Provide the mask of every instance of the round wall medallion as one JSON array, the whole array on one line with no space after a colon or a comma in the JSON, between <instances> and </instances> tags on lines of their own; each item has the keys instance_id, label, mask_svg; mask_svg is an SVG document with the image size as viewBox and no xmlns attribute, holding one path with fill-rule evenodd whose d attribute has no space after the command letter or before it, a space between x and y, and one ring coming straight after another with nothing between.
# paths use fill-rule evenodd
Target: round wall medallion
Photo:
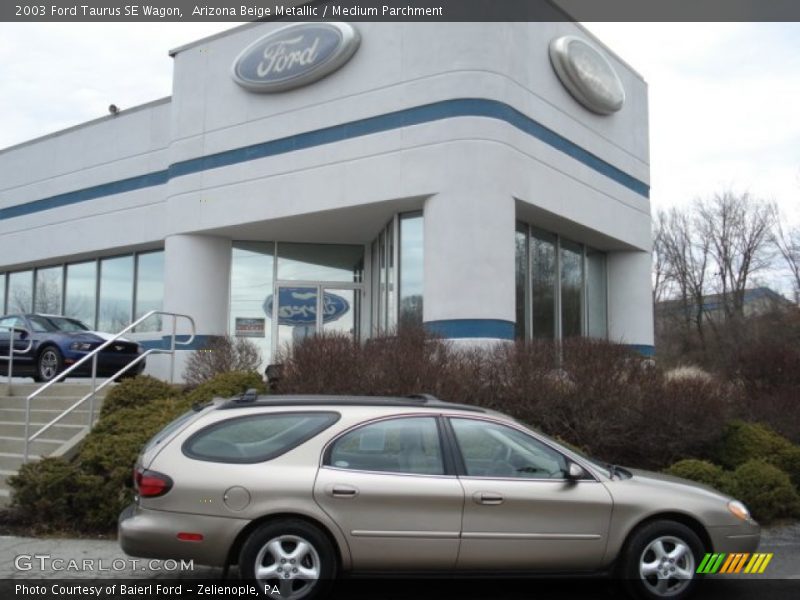
<instances>
[{"instance_id":1,"label":"round wall medallion","mask_svg":"<svg viewBox=\"0 0 800 600\"><path fill-rule=\"evenodd\" d=\"M573 97L590 110L599 114L608 115L620 110L624 104L626 96L621 80L610 63L600 51L584 39L574 36L563 36L553 40L550 44L550 59L557 76Z\"/></svg>"}]
</instances>

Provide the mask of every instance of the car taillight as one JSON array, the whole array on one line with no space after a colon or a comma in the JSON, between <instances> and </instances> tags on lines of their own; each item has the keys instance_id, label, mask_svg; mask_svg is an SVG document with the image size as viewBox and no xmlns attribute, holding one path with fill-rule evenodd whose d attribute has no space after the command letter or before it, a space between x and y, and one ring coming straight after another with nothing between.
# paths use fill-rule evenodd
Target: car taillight
<instances>
[{"instance_id":1,"label":"car taillight","mask_svg":"<svg viewBox=\"0 0 800 600\"><path fill-rule=\"evenodd\" d=\"M141 470L137 468L134 471L134 484L135 488L141 497L157 497L166 494L171 488L173 484L172 479L166 475L155 471L147 470Z\"/></svg>"}]
</instances>

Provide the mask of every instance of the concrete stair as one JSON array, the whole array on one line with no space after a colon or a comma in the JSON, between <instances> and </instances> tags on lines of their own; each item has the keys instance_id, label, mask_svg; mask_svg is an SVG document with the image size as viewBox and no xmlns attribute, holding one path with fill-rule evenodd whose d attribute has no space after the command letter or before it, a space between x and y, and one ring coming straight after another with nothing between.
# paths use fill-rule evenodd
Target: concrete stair
<instances>
[{"instance_id":1,"label":"concrete stair","mask_svg":"<svg viewBox=\"0 0 800 600\"><path fill-rule=\"evenodd\" d=\"M0 388L0 508L10 503L10 489L6 481L17 472L24 461L26 397L39 388L40 384L13 384L9 386L2 384ZM54 425L29 445L29 460L33 461L50 456L69 456L89 430L89 400ZM61 383L52 386L31 401L30 435L32 435L90 391L90 385L83 383ZM97 418L108 387L98 392L94 402L94 422Z\"/></svg>"}]
</instances>

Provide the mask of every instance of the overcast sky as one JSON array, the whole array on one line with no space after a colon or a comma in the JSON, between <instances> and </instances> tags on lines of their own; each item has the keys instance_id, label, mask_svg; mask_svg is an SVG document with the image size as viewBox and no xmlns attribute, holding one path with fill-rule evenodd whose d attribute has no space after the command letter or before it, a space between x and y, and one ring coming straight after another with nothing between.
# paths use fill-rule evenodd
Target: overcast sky
<instances>
[{"instance_id":1,"label":"overcast sky","mask_svg":"<svg viewBox=\"0 0 800 600\"><path fill-rule=\"evenodd\" d=\"M591 23L586 26L647 79L649 85L652 197L655 208L684 203L729 188L776 200L794 223L800 219L800 23L650 24ZM8 146L107 114L111 102L124 109L171 94L172 63L167 50L237 25L233 23L106 23L100 24L0 23L0 148Z\"/></svg>"}]
</instances>

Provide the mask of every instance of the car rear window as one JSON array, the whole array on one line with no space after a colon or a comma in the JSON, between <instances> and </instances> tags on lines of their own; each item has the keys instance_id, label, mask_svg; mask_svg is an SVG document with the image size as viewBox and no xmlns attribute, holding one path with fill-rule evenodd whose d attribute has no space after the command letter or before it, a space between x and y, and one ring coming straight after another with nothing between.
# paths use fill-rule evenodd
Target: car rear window
<instances>
[{"instance_id":1,"label":"car rear window","mask_svg":"<svg viewBox=\"0 0 800 600\"><path fill-rule=\"evenodd\" d=\"M312 438L337 421L341 415L333 412L292 412L290 413L265 413L238 417L215 423L193 434L183 445L183 452L188 457L204 461L234 463L251 463L267 461L283 454Z\"/></svg>"}]
</instances>

